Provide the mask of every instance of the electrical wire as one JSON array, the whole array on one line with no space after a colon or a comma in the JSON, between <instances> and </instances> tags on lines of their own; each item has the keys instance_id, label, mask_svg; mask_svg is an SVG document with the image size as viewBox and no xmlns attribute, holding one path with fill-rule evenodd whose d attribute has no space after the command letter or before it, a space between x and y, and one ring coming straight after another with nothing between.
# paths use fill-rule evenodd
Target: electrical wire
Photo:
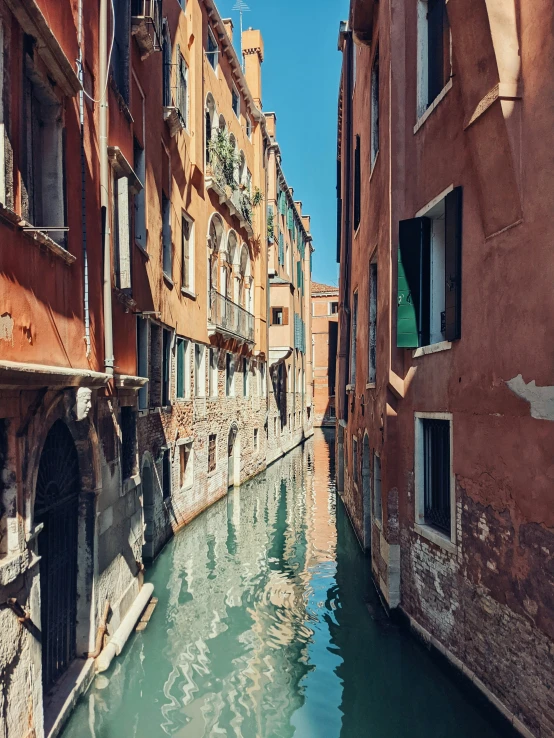
<instances>
[{"instance_id":1,"label":"electrical wire","mask_svg":"<svg viewBox=\"0 0 554 738\"><path fill-rule=\"evenodd\" d=\"M100 98L95 99L84 90L84 83L82 90L84 95L92 102L98 104L104 101L107 89L109 77L109 71L112 53L115 40L115 13L114 0L110 0L110 4L112 13L112 35L106 70L107 68L105 87ZM83 64L78 60L76 61L77 65ZM83 73L83 81L84 79L84 70Z\"/></svg>"}]
</instances>

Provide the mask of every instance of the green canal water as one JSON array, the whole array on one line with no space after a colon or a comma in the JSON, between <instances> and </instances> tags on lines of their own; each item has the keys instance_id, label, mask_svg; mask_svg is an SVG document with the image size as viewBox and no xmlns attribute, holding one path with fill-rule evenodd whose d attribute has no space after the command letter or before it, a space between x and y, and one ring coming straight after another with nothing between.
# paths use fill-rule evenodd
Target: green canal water
<instances>
[{"instance_id":1,"label":"green canal water","mask_svg":"<svg viewBox=\"0 0 554 738\"><path fill-rule=\"evenodd\" d=\"M506 733L493 725L489 713L482 711L415 639L374 614L380 612L364 559L334 488L333 436L318 430L315 437L199 516L167 545L147 574L160 601L146 630L132 637L109 671L97 677L77 706L63 734L65 738L182 738L451 738L506 738Z\"/></svg>"}]
</instances>

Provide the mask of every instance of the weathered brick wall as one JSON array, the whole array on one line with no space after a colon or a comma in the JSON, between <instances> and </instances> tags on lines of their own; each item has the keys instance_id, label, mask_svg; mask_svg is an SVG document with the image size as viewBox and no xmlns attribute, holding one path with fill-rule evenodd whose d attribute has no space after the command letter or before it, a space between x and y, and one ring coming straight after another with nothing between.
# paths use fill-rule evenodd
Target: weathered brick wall
<instances>
[{"instance_id":1,"label":"weathered brick wall","mask_svg":"<svg viewBox=\"0 0 554 738\"><path fill-rule=\"evenodd\" d=\"M267 438L265 425L266 415L266 398L261 395L258 378L249 363L248 396L243 396L243 381L242 362L238 361L235 371L233 396L226 396L225 352L220 350L218 360L218 397L177 399L175 395L175 383L172 382L172 403L170 407L141 412L137 424L140 463L148 452L153 460L154 508L154 548L156 554L171 535L228 492L228 443L230 429L234 423L238 430L237 442L240 447L240 478L241 482L263 470L266 466ZM191 486L181 488L179 440L192 441L193 457L193 482ZM169 448L171 463L171 496L164 501L162 492L163 476L162 461L164 448ZM211 433L217 436L217 466L214 472L208 473L208 440ZM258 450L254 446L254 429L258 430ZM191 364L191 387L194 387L194 369ZM175 376L175 357L171 357L173 362L171 376Z\"/></svg>"}]
</instances>

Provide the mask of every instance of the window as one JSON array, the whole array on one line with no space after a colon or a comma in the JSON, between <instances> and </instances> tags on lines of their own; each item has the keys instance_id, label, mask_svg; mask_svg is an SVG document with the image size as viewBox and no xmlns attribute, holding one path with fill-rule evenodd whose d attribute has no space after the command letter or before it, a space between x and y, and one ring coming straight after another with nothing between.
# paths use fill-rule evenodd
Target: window
<instances>
[{"instance_id":1,"label":"window","mask_svg":"<svg viewBox=\"0 0 554 738\"><path fill-rule=\"evenodd\" d=\"M258 428L255 428L254 431L253 446L254 444L254 451L257 452L259 451L259 432Z\"/></svg>"},{"instance_id":2,"label":"window","mask_svg":"<svg viewBox=\"0 0 554 738\"><path fill-rule=\"evenodd\" d=\"M167 406L171 404L170 395L170 378L171 356L171 346L172 336L171 331L167 329L163 329L162 379L162 406Z\"/></svg>"},{"instance_id":3,"label":"window","mask_svg":"<svg viewBox=\"0 0 554 738\"><path fill-rule=\"evenodd\" d=\"M210 348L210 357L209 380L209 397L218 397L218 350L215 348Z\"/></svg>"},{"instance_id":4,"label":"window","mask_svg":"<svg viewBox=\"0 0 554 738\"><path fill-rule=\"evenodd\" d=\"M371 263L369 270L369 338L368 342L369 346L369 360L368 383L375 383L376 379L376 354L377 332L377 289L378 285L377 276L377 263Z\"/></svg>"},{"instance_id":5,"label":"window","mask_svg":"<svg viewBox=\"0 0 554 738\"><path fill-rule=\"evenodd\" d=\"M123 480L127 479L133 475L136 471L137 438L136 435L136 415L133 407L124 405L121 409L120 425L121 429L121 474Z\"/></svg>"},{"instance_id":6,"label":"window","mask_svg":"<svg viewBox=\"0 0 554 738\"><path fill-rule=\"evenodd\" d=\"M162 101L165 108L171 107L172 103L171 94L171 81L172 55L171 42L167 20L165 19L163 23L162 38Z\"/></svg>"},{"instance_id":7,"label":"window","mask_svg":"<svg viewBox=\"0 0 554 738\"><path fill-rule=\"evenodd\" d=\"M240 115L240 97L238 91L233 84L232 91L232 107L235 114L238 119Z\"/></svg>"},{"instance_id":8,"label":"window","mask_svg":"<svg viewBox=\"0 0 554 738\"><path fill-rule=\"evenodd\" d=\"M248 360L244 357L242 361L243 377L243 396L248 398L249 386L249 371Z\"/></svg>"},{"instance_id":9,"label":"window","mask_svg":"<svg viewBox=\"0 0 554 738\"><path fill-rule=\"evenodd\" d=\"M382 523L382 502L381 479L381 461L378 455L374 453L373 476L373 491L374 497L373 502L374 516L377 522Z\"/></svg>"},{"instance_id":10,"label":"window","mask_svg":"<svg viewBox=\"0 0 554 738\"><path fill-rule=\"evenodd\" d=\"M352 315L351 344L350 378L350 383L355 386L356 380L356 371L357 349L357 331L358 309L358 294L356 291L353 296Z\"/></svg>"},{"instance_id":11,"label":"window","mask_svg":"<svg viewBox=\"0 0 554 738\"><path fill-rule=\"evenodd\" d=\"M179 446L180 462L180 484L182 490L190 487L193 485L193 463L192 442L188 443L184 443Z\"/></svg>"},{"instance_id":12,"label":"window","mask_svg":"<svg viewBox=\"0 0 554 738\"><path fill-rule=\"evenodd\" d=\"M454 506L452 498L454 487L452 480L452 420L449 414L433 414L417 413L415 420L415 465L416 487L416 523L429 527L445 535L452 541L454 534L453 516Z\"/></svg>"},{"instance_id":13,"label":"window","mask_svg":"<svg viewBox=\"0 0 554 738\"><path fill-rule=\"evenodd\" d=\"M260 372L261 392L261 396L265 397L266 395L266 367L265 363L261 363L260 366Z\"/></svg>"},{"instance_id":14,"label":"window","mask_svg":"<svg viewBox=\"0 0 554 738\"><path fill-rule=\"evenodd\" d=\"M186 214L182 214L182 269L181 288L190 292L194 292L194 251L193 228L193 222Z\"/></svg>"},{"instance_id":15,"label":"window","mask_svg":"<svg viewBox=\"0 0 554 738\"><path fill-rule=\"evenodd\" d=\"M179 52L178 59L178 74L176 95L177 97L177 106L182 125L186 129L188 129L188 109L189 105L188 100L188 67L183 57Z\"/></svg>"},{"instance_id":16,"label":"window","mask_svg":"<svg viewBox=\"0 0 554 738\"><path fill-rule=\"evenodd\" d=\"M111 74L121 96L126 103L129 104L130 88L129 80L130 62L130 3L126 0L114 0L113 6L114 20L114 34L112 51L111 56Z\"/></svg>"},{"instance_id":17,"label":"window","mask_svg":"<svg viewBox=\"0 0 554 738\"><path fill-rule=\"evenodd\" d=\"M163 499L169 498L171 494L171 456L170 449L166 448L163 452L162 463L162 485Z\"/></svg>"},{"instance_id":18,"label":"window","mask_svg":"<svg viewBox=\"0 0 554 738\"><path fill-rule=\"evenodd\" d=\"M23 217L34 226L47 228L47 235L60 245L65 246L66 239L65 230L50 230L55 227L64 228L66 223L66 213L64 191L64 169L63 120L62 107L58 99L52 92L52 87L48 81L42 77L32 58L33 41L25 35L24 47L26 51L24 59L23 100L23 130L21 140L23 144L21 174L22 178L21 205Z\"/></svg>"},{"instance_id":19,"label":"window","mask_svg":"<svg viewBox=\"0 0 554 738\"><path fill-rule=\"evenodd\" d=\"M329 314L332 315L338 314L338 302L330 302L329 305Z\"/></svg>"},{"instance_id":20,"label":"window","mask_svg":"<svg viewBox=\"0 0 554 738\"><path fill-rule=\"evenodd\" d=\"M247 114L246 119L246 132L247 136L251 141L252 135L252 123L250 118Z\"/></svg>"},{"instance_id":21,"label":"window","mask_svg":"<svg viewBox=\"0 0 554 738\"><path fill-rule=\"evenodd\" d=\"M218 46L212 31L209 27L208 32L206 54L209 63L215 71L218 63Z\"/></svg>"},{"instance_id":22,"label":"window","mask_svg":"<svg viewBox=\"0 0 554 738\"><path fill-rule=\"evenodd\" d=\"M354 223L354 230L357 230L360 223L361 215L361 150L360 136L356 135L355 151L354 158L354 211L353 215Z\"/></svg>"},{"instance_id":23,"label":"window","mask_svg":"<svg viewBox=\"0 0 554 738\"><path fill-rule=\"evenodd\" d=\"M273 307L271 315L271 325L288 325L288 308L278 307Z\"/></svg>"},{"instance_id":24,"label":"window","mask_svg":"<svg viewBox=\"0 0 554 738\"><path fill-rule=\"evenodd\" d=\"M166 277L171 280L172 276L172 251L171 236L170 213L170 201L163 191L162 196L162 240L163 262L163 271Z\"/></svg>"},{"instance_id":25,"label":"window","mask_svg":"<svg viewBox=\"0 0 554 738\"><path fill-rule=\"evenodd\" d=\"M373 168L379 149L379 52L377 48L372 68L371 77L371 168Z\"/></svg>"},{"instance_id":26,"label":"window","mask_svg":"<svg viewBox=\"0 0 554 738\"><path fill-rule=\"evenodd\" d=\"M161 328L157 323L150 322L150 336L149 369L148 373L149 381L149 397L150 407L154 408L161 406L162 374L162 353Z\"/></svg>"},{"instance_id":27,"label":"window","mask_svg":"<svg viewBox=\"0 0 554 738\"><path fill-rule=\"evenodd\" d=\"M217 466L217 436L214 434L210 434L208 442L208 473L211 473L215 471Z\"/></svg>"},{"instance_id":28,"label":"window","mask_svg":"<svg viewBox=\"0 0 554 738\"><path fill-rule=\"evenodd\" d=\"M424 216L400 222L398 260L398 288L397 343L398 347L415 347L455 340L461 338L462 205L462 187L457 187L426 212Z\"/></svg>"},{"instance_id":29,"label":"window","mask_svg":"<svg viewBox=\"0 0 554 738\"><path fill-rule=\"evenodd\" d=\"M134 196L134 234L135 240L142 249L146 250L147 246L146 231L146 220L145 179L146 172L145 167L145 157L144 150L140 145L137 139L134 137L134 170L143 187Z\"/></svg>"},{"instance_id":30,"label":"window","mask_svg":"<svg viewBox=\"0 0 554 738\"><path fill-rule=\"evenodd\" d=\"M353 93L356 84L357 76L357 59L358 49L356 45L352 43L351 47L352 51L352 89Z\"/></svg>"},{"instance_id":31,"label":"window","mask_svg":"<svg viewBox=\"0 0 554 738\"><path fill-rule=\"evenodd\" d=\"M226 355L226 396L234 396L234 363L232 355L228 352Z\"/></svg>"},{"instance_id":32,"label":"window","mask_svg":"<svg viewBox=\"0 0 554 738\"><path fill-rule=\"evenodd\" d=\"M182 338L177 338L177 370L176 393L177 398L181 398L190 399L190 387L191 383L190 368L190 342Z\"/></svg>"},{"instance_id":33,"label":"window","mask_svg":"<svg viewBox=\"0 0 554 738\"><path fill-rule=\"evenodd\" d=\"M138 317L137 320L137 371L139 376L149 378L148 349L148 320ZM148 408L148 383L141 387L138 393L138 406L140 410Z\"/></svg>"},{"instance_id":34,"label":"window","mask_svg":"<svg viewBox=\"0 0 554 738\"><path fill-rule=\"evenodd\" d=\"M418 117L422 115L441 92L451 76L450 30L445 0L419 0L418 7Z\"/></svg>"},{"instance_id":35,"label":"window","mask_svg":"<svg viewBox=\"0 0 554 738\"><path fill-rule=\"evenodd\" d=\"M130 218L129 201L130 203L129 180L124 176L119 176L113 179L113 225L114 251L116 286L123 291L130 292L132 285L131 277Z\"/></svg>"},{"instance_id":36,"label":"window","mask_svg":"<svg viewBox=\"0 0 554 738\"><path fill-rule=\"evenodd\" d=\"M335 409L334 405L329 405L328 410L328 417L331 419L335 419L336 417Z\"/></svg>"},{"instance_id":37,"label":"window","mask_svg":"<svg viewBox=\"0 0 554 738\"><path fill-rule=\"evenodd\" d=\"M205 389L206 391L205 382L206 377L205 356L205 346L196 343L195 348L195 396L199 398L201 397L205 397Z\"/></svg>"}]
</instances>

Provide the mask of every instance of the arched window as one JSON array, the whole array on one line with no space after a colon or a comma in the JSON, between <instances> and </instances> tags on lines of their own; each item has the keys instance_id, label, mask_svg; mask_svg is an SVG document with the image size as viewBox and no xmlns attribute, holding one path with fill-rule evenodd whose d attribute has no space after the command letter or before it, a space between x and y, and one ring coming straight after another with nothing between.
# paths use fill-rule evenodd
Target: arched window
<instances>
[{"instance_id":1,"label":"arched window","mask_svg":"<svg viewBox=\"0 0 554 738\"><path fill-rule=\"evenodd\" d=\"M248 312L252 312L253 295L252 294L251 266L249 253L246 244L243 244L241 248L239 266L239 304L245 308Z\"/></svg>"},{"instance_id":2,"label":"arched window","mask_svg":"<svg viewBox=\"0 0 554 738\"><path fill-rule=\"evenodd\" d=\"M164 19L162 33L162 58L163 62L162 71L163 76L162 83L163 107L170 107L172 103L171 98L171 66L172 54L170 34L167 19Z\"/></svg>"},{"instance_id":3,"label":"arched window","mask_svg":"<svg viewBox=\"0 0 554 738\"><path fill-rule=\"evenodd\" d=\"M233 282L233 277L237 270L235 269L237 261L237 238L235 232L231 230L228 235L227 242L227 257L225 265L226 279L226 297L236 302L237 300L237 290Z\"/></svg>"},{"instance_id":4,"label":"arched window","mask_svg":"<svg viewBox=\"0 0 554 738\"><path fill-rule=\"evenodd\" d=\"M237 150L237 143L234 134L231 133L229 137L229 141L232 147L234 155L233 176L234 181L238 186L239 182L239 166Z\"/></svg>"},{"instance_id":5,"label":"arched window","mask_svg":"<svg viewBox=\"0 0 554 738\"><path fill-rule=\"evenodd\" d=\"M239 156L239 167L238 180L241 185L246 185L246 171L245 156L243 151L241 149Z\"/></svg>"},{"instance_id":6,"label":"arched window","mask_svg":"<svg viewBox=\"0 0 554 738\"><path fill-rule=\"evenodd\" d=\"M223 222L218 214L214 213L211 218L208 233L209 274L209 291L218 290L218 270L219 256L224 234Z\"/></svg>"}]
</instances>

